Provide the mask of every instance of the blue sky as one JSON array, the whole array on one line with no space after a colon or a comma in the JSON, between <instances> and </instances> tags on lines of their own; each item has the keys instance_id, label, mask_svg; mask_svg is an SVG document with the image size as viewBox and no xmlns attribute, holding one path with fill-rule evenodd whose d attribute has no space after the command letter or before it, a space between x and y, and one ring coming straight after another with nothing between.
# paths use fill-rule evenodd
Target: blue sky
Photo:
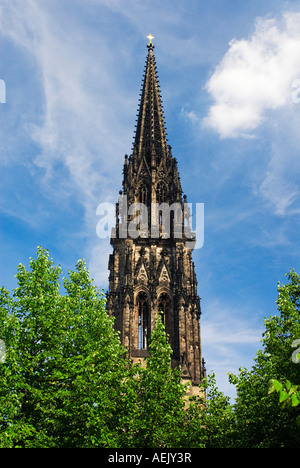
<instances>
[{"instance_id":1,"label":"blue sky","mask_svg":"<svg viewBox=\"0 0 300 468\"><path fill-rule=\"evenodd\" d=\"M202 248L193 252L202 307L202 345L208 371L215 371L218 385L227 395L234 395L225 373L238 371L238 367L250 367L260 343L265 317L276 313L277 283L286 281L285 275L292 267L299 272L300 178L300 1L172 0L144 2L139 0L1 0L0 11L0 78L6 84L6 102L0 104L1 119L0 158L1 165L0 184L1 242L0 283L11 290L15 285L16 266L21 262L27 266L29 256L34 256L38 245L48 248L56 264L61 264L65 275L79 258L85 258L97 285L106 290L108 282L107 262L110 251L109 241L97 238L96 232L98 203L116 201L121 186L124 155L131 152L139 93L146 56L147 34L153 35L169 142L177 159L183 188L190 203L205 203L205 240Z\"/></svg>"}]
</instances>

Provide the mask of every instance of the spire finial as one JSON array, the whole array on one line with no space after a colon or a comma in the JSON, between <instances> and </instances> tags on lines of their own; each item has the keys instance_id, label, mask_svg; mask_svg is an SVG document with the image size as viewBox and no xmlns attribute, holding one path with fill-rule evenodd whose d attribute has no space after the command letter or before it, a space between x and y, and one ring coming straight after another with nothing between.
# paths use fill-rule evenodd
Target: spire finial
<instances>
[{"instance_id":1,"label":"spire finial","mask_svg":"<svg viewBox=\"0 0 300 468\"><path fill-rule=\"evenodd\" d=\"M156 38L150 34L146 37L149 39L149 43L148 46L153 46L152 39Z\"/></svg>"}]
</instances>

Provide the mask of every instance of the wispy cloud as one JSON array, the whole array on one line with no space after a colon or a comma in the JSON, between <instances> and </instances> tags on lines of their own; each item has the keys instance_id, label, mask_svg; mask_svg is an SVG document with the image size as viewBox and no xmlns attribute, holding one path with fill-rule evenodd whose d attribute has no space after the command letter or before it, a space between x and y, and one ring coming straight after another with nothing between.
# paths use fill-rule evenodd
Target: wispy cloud
<instances>
[{"instance_id":1,"label":"wispy cloud","mask_svg":"<svg viewBox=\"0 0 300 468\"><path fill-rule=\"evenodd\" d=\"M263 329L261 317L255 315L251 309L237 304L221 303L219 299L209 301L211 302L205 305L205 313L201 320L203 356L206 361L208 373L212 371L216 374L217 380L226 394L232 397L236 394L233 386L229 384L227 373L229 372L238 373L240 367L251 368L257 351L260 347L260 341Z\"/></svg>"},{"instance_id":2,"label":"wispy cloud","mask_svg":"<svg viewBox=\"0 0 300 468\"><path fill-rule=\"evenodd\" d=\"M37 87L40 101L36 103L35 111L23 126L24 132L34 145L34 151L27 152L24 167L31 172L39 191L60 210L63 202L66 206L81 205L83 209L81 229L77 236L85 237L85 252L90 260L93 276L107 278L107 259L110 246L96 237L96 210L98 203L105 201L115 202L121 184L123 156L130 151L133 136L135 111L138 103L138 88L142 72L143 61L134 63L126 43L126 33L132 37L145 37L148 32L157 33L149 27L154 24L163 31L163 25L175 26L180 24L182 5L170 12L169 7L158 2L150 8L135 0L130 6L122 1L88 0L84 5L76 0L71 2L27 0L25 9L23 0L3 0L1 19L1 34L29 59L32 70L32 84ZM169 29L169 50L173 48L172 33ZM15 216L29 217L30 213L19 213L16 209ZM42 212L42 208L34 214L37 221ZM11 144L21 146L23 140L19 139ZM133 71L137 87L132 86ZM14 153L19 153L20 148L15 146ZM112 44L114 26L116 34ZM125 31L119 32L122 23ZM160 39L165 40L162 32ZM95 17L95 12L102 13Z\"/></svg>"},{"instance_id":3,"label":"wispy cloud","mask_svg":"<svg viewBox=\"0 0 300 468\"><path fill-rule=\"evenodd\" d=\"M123 52L118 50L114 57L103 37L103 32L96 28L85 28L85 21L79 22L77 16L67 9L60 8L60 2L47 3L35 0L27 0L25 9L24 2L19 0L4 0L1 19L2 28L1 34L30 58L32 69L32 85L38 87L41 100L37 104L39 111L30 121L24 123L24 131L35 146L33 151L27 154L24 168L31 171L35 178L41 192L60 208L68 200L69 206L79 204L83 207L82 220L82 234L87 240L86 249L90 258L99 242L96 233L96 209L99 202L106 201L116 201L117 187L121 184L120 177L113 169L116 163L121 167L123 155L130 149L133 122L127 122L128 109L133 114L136 106L136 96L132 97L125 91L117 57ZM16 139L14 152L19 154L21 141ZM107 258L102 269L107 274ZM76 2L74 8L80 9L80 5Z\"/></svg>"}]
</instances>

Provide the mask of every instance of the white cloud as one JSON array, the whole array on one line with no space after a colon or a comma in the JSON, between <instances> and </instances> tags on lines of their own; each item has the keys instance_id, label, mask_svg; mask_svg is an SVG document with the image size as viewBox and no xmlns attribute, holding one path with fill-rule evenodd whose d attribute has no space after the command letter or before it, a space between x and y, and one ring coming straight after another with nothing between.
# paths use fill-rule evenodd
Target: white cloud
<instances>
[{"instance_id":1,"label":"white cloud","mask_svg":"<svg viewBox=\"0 0 300 468\"><path fill-rule=\"evenodd\" d=\"M181 110L180 114L181 116L192 124L193 124L198 122L198 118L195 112L193 111L188 111L184 109L184 106Z\"/></svg>"},{"instance_id":2,"label":"white cloud","mask_svg":"<svg viewBox=\"0 0 300 468\"><path fill-rule=\"evenodd\" d=\"M206 85L206 89L211 95L214 101L204 122L223 137L249 136L267 117L267 111L273 110L292 105L293 85L296 79L300 77L300 13L286 13L280 21L273 19L258 19L253 35L248 39L234 39L230 42L228 50Z\"/></svg>"},{"instance_id":3,"label":"white cloud","mask_svg":"<svg viewBox=\"0 0 300 468\"><path fill-rule=\"evenodd\" d=\"M254 195L262 200L259 209L271 209L271 213L280 216L299 214L299 199L300 195L299 182L300 162L297 149L300 143L299 130L300 119L299 115L300 69L300 13L286 12L279 18L267 19L257 18L253 34L248 38L234 39L230 42L228 50L205 86L213 101L203 122L204 126L211 128L223 138L256 138L257 142L252 149L260 152L260 158L247 161L247 176L252 185ZM231 167L235 167L235 162L231 158ZM228 167L224 173L228 176ZM261 126L263 131L258 132Z\"/></svg>"},{"instance_id":4,"label":"white cloud","mask_svg":"<svg viewBox=\"0 0 300 468\"><path fill-rule=\"evenodd\" d=\"M266 176L259 188L260 193L274 208L275 213L280 216L287 215L288 209L290 214L300 213L299 208L290 208L299 196L299 188L296 183L285 178L282 170L281 172L275 167L266 172ZM274 161L272 160L270 164L272 166Z\"/></svg>"}]
</instances>

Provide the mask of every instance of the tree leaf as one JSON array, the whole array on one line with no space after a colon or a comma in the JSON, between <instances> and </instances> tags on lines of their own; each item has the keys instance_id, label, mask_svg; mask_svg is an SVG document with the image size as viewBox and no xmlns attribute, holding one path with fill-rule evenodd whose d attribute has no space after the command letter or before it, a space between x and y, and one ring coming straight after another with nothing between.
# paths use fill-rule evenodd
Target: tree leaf
<instances>
[{"instance_id":1,"label":"tree leaf","mask_svg":"<svg viewBox=\"0 0 300 468\"><path fill-rule=\"evenodd\" d=\"M289 397L288 392L287 394L284 390L280 390L280 392L279 401L282 402L288 399Z\"/></svg>"},{"instance_id":2,"label":"tree leaf","mask_svg":"<svg viewBox=\"0 0 300 468\"><path fill-rule=\"evenodd\" d=\"M270 382L269 390L269 394L275 391L279 391L282 390L283 384L277 380L275 379L271 379Z\"/></svg>"},{"instance_id":3,"label":"tree leaf","mask_svg":"<svg viewBox=\"0 0 300 468\"><path fill-rule=\"evenodd\" d=\"M298 406L300 402L300 401L297 396L296 394L292 394L291 398L292 406Z\"/></svg>"},{"instance_id":4,"label":"tree leaf","mask_svg":"<svg viewBox=\"0 0 300 468\"><path fill-rule=\"evenodd\" d=\"M285 385L286 385L286 389L289 390L290 390L291 386L291 382L288 380L286 380Z\"/></svg>"}]
</instances>

